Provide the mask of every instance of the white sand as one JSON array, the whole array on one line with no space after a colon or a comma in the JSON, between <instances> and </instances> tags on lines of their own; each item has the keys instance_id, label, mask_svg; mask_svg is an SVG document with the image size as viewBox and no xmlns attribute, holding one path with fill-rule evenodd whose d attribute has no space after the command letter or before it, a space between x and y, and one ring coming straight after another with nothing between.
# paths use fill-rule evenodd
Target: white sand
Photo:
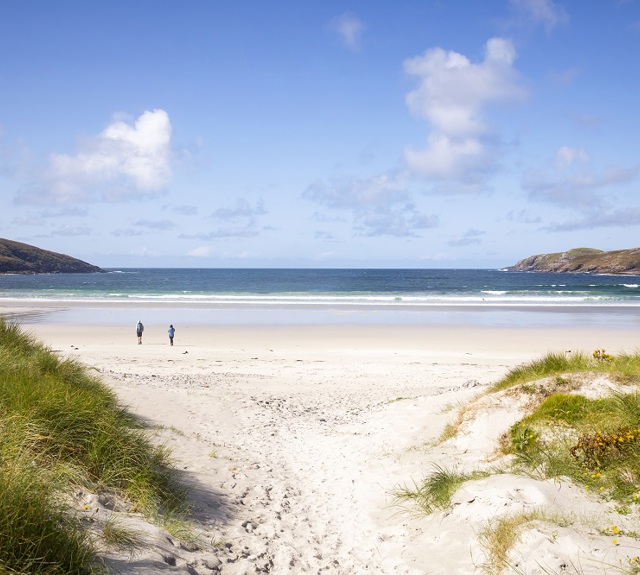
<instances>
[{"instance_id":1,"label":"white sand","mask_svg":"<svg viewBox=\"0 0 640 575\"><path fill-rule=\"evenodd\" d=\"M95 367L128 407L159 429L158 440L167 442L192 489L195 528L200 547L188 546L111 503L87 496L88 511L101 520L109 516L144 533L146 545L133 556L106 549L107 562L122 574L185 573L258 574L485 574L488 560L480 535L501 516L536 510L559 513L567 522L538 521L527 525L509 556L510 573L602 573L629 566L629 560L640 553L635 539L617 536L618 546L604 530L614 524L621 528L638 523L637 509L631 516L616 515L613 506L568 483L543 481L501 473L466 484L455 494L451 508L425 516L394 503L394 492L421 480L437 466L462 470L486 469L492 464L498 438L522 413L518 404L499 396L471 411L456 438L443 443L437 441L446 424L456 419L458 408L470 402L512 367L551 351L585 350L634 351L637 346L630 332L603 329L361 326L248 326L220 328L176 325L175 346L170 348L165 326L147 326L142 345L137 345L133 326L29 324L26 328L60 353Z\"/></svg>"}]
</instances>

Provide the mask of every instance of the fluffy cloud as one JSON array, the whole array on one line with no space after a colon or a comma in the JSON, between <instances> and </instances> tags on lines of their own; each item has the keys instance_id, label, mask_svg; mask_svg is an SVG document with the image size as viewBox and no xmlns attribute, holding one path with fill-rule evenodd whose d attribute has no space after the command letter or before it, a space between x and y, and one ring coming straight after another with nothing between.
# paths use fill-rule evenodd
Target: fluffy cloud
<instances>
[{"instance_id":1,"label":"fluffy cloud","mask_svg":"<svg viewBox=\"0 0 640 575\"><path fill-rule=\"evenodd\" d=\"M51 154L47 165L38 181L21 188L16 199L17 203L33 204L52 203L63 204L101 199L107 201L115 201L161 191L168 183L171 177L171 124L167 113L163 110L145 111L133 124L121 120L114 121L97 136L84 140L76 154Z\"/></svg>"},{"instance_id":2,"label":"fluffy cloud","mask_svg":"<svg viewBox=\"0 0 640 575\"><path fill-rule=\"evenodd\" d=\"M519 101L525 97L526 92L513 66L516 56L515 49L509 39L493 38L486 43L484 60L476 65L462 54L437 48L427 50L423 55L409 59L404 64L405 72L420 79L418 88L407 95L406 101L411 111L417 116L427 121L431 129L426 148L421 150L406 149L405 160L410 168L421 175L437 179L474 183L485 173L493 168L496 160L495 139L492 128L487 122L485 116L487 107L493 104Z\"/></svg>"}]
</instances>

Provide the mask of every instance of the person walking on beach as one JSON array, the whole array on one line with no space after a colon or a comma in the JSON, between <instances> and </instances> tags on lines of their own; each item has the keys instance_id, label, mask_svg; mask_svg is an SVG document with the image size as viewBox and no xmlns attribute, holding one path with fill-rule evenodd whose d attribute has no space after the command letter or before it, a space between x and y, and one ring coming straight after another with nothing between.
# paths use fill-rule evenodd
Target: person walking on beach
<instances>
[{"instance_id":1,"label":"person walking on beach","mask_svg":"<svg viewBox=\"0 0 640 575\"><path fill-rule=\"evenodd\" d=\"M173 325L170 325L168 330L168 334L170 342L170 345L173 346L173 342L175 331L175 329Z\"/></svg>"},{"instance_id":2,"label":"person walking on beach","mask_svg":"<svg viewBox=\"0 0 640 575\"><path fill-rule=\"evenodd\" d=\"M144 329L144 327L141 321L139 320L136 326L136 332L138 339L138 344L142 344L142 336Z\"/></svg>"}]
</instances>

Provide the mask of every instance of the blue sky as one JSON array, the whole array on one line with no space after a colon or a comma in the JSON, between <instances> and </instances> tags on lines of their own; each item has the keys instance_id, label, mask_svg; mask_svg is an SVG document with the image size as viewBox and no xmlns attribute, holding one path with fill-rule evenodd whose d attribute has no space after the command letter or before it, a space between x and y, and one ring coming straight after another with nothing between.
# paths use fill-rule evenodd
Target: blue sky
<instances>
[{"instance_id":1,"label":"blue sky","mask_svg":"<svg viewBox=\"0 0 640 575\"><path fill-rule=\"evenodd\" d=\"M510 265L529 255L586 246L608 250L640 246L640 145L640 0L495 0L312 1L308 0L193 0L160 2L151 0L2 0L0 10L0 237L29 243L107 267L373 267L492 268Z\"/></svg>"}]
</instances>

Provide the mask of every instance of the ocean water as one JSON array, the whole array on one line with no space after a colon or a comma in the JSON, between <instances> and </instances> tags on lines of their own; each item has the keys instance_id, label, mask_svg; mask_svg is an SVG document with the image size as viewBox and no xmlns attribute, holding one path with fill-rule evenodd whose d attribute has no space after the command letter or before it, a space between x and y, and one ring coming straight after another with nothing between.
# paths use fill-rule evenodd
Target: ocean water
<instances>
[{"instance_id":1,"label":"ocean water","mask_svg":"<svg viewBox=\"0 0 640 575\"><path fill-rule=\"evenodd\" d=\"M587 316L605 321L640 314L640 276L624 276L511 272L497 270L379 269L146 269L112 269L95 274L0 275L0 304L32 306L56 304L73 321L72 309L89 307L97 311L109 303L112 308L158 310L177 309L197 321L207 309L210 321L226 321L236 323L255 321L257 309L261 311L262 321L347 321L355 316L369 317L370 321L433 321L432 316L443 322L469 321L469 317L479 314L493 322L518 323L526 312L530 324L534 311L538 318L549 316L545 321L563 321L561 314L570 314L576 318Z\"/></svg>"},{"instance_id":2,"label":"ocean water","mask_svg":"<svg viewBox=\"0 0 640 575\"><path fill-rule=\"evenodd\" d=\"M0 300L18 300L26 302L138 302L246 304L351 305L433 306L440 305L514 305L518 306L585 305L640 305L640 276L626 276L509 272L496 270L308 269L111 269L106 273L90 274L0 275Z\"/></svg>"}]
</instances>

